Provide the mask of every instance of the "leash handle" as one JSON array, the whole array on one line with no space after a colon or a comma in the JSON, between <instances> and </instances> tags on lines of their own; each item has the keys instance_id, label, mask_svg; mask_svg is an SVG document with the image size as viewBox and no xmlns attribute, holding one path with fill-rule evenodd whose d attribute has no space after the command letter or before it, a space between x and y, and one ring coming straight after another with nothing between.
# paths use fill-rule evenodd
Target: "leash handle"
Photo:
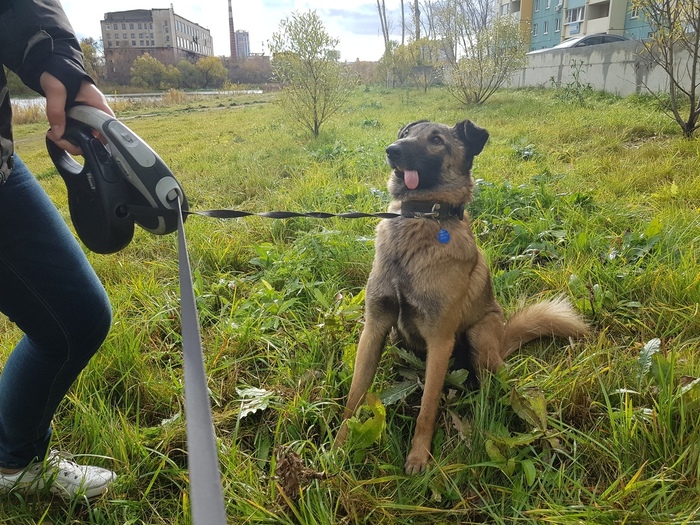
<instances>
[{"instance_id":1,"label":"leash handle","mask_svg":"<svg viewBox=\"0 0 700 525\"><path fill-rule=\"evenodd\" d=\"M185 391L185 406L190 494L192 510L192 521L194 525L226 525L226 520L217 449L204 364L200 330L191 275L191 269L186 246L182 203L179 196L176 203L177 214L178 252L180 280L182 338L184 365Z\"/></svg>"}]
</instances>

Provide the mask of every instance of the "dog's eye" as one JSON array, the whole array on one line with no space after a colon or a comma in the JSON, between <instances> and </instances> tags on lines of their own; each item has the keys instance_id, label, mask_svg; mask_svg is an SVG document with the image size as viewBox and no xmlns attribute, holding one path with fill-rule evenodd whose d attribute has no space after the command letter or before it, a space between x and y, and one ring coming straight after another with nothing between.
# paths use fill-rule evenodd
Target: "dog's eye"
<instances>
[{"instance_id":1,"label":"dog's eye","mask_svg":"<svg viewBox=\"0 0 700 525\"><path fill-rule=\"evenodd\" d=\"M436 135L431 138L431 143L436 145L440 145L444 144L443 138L438 135Z\"/></svg>"}]
</instances>

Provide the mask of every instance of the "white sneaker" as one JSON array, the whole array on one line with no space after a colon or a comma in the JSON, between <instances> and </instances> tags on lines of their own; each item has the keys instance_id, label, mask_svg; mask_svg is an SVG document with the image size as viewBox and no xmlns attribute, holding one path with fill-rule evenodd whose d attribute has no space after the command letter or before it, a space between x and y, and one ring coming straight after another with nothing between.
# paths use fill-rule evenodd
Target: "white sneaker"
<instances>
[{"instance_id":1,"label":"white sneaker","mask_svg":"<svg viewBox=\"0 0 700 525\"><path fill-rule=\"evenodd\" d=\"M93 498L105 494L109 486L117 477L116 473L100 467L79 465L73 461L71 455L52 450L44 461L33 463L20 472L13 474L6 474L0 473L0 491L9 492L14 490L26 493L35 493L47 488L50 492L67 499L78 497Z\"/></svg>"}]
</instances>

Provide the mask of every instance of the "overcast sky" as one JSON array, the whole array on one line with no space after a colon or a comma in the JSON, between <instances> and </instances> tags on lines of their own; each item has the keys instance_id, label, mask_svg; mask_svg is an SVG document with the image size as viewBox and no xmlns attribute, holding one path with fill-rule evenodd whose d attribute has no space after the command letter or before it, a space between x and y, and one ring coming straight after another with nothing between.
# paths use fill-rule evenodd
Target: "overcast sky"
<instances>
[{"instance_id":1,"label":"overcast sky","mask_svg":"<svg viewBox=\"0 0 700 525\"><path fill-rule=\"evenodd\" d=\"M279 22L295 11L303 12L315 10L323 22L328 34L340 40L339 48L342 60L377 60L382 56L383 42L377 10L376 0L246 0L232 0L232 5L235 29L249 31L251 53L268 53L268 43L273 33L279 30ZM101 38L100 22L106 12L137 9L167 8L173 5L174 13L211 30L215 55L230 55L228 12L228 0L175 0L171 2L156 0L60 0L79 38L91 37L97 40ZM388 11L395 9L393 25L398 29L400 0L384 0Z\"/></svg>"}]
</instances>

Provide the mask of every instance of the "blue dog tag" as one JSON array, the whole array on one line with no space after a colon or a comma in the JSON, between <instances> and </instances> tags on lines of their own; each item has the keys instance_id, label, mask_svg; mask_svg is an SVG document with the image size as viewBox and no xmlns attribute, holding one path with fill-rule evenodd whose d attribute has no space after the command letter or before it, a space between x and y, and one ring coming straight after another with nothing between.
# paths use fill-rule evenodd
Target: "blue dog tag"
<instances>
[{"instance_id":1,"label":"blue dog tag","mask_svg":"<svg viewBox=\"0 0 700 525\"><path fill-rule=\"evenodd\" d=\"M441 229L438 234L437 238L440 243L443 244L447 244L450 240L450 236L449 232L445 229Z\"/></svg>"}]
</instances>

